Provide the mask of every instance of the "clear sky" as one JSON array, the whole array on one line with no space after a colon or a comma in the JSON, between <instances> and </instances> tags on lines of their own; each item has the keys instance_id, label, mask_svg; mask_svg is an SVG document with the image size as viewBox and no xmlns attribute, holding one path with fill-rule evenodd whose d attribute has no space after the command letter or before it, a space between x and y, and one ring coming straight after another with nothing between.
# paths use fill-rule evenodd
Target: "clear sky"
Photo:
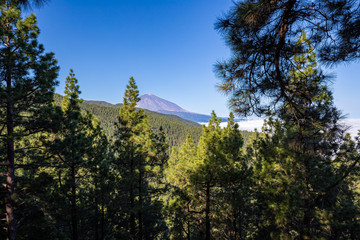
<instances>
[{"instance_id":1,"label":"clear sky","mask_svg":"<svg viewBox=\"0 0 360 240\"><path fill-rule=\"evenodd\" d=\"M152 93L160 97L173 102L190 111L199 113L208 114L214 109L219 116L227 116L229 112L227 105L226 97L216 90L216 84L220 82L213 73L213 67L217 60L227 59L230 54L219 34L214 29L214 22L233 5L232 0L73 0L50 0L48 4L40 9L35 10L41 32L39 41L44 44L46 51L54 52L61 68L59 78L60 84L55 91L59 93L63 92L65 79L69 72L69 68L73 68L79 81L83 99L90 100L100 100L116 103L122 102L124 91L130 76L134 76L141 94ZM327 71L337 74L333 87L336 105L351 118L360 118L360 62L345 65L341 65Z\"/></svg>"}]
</instances>

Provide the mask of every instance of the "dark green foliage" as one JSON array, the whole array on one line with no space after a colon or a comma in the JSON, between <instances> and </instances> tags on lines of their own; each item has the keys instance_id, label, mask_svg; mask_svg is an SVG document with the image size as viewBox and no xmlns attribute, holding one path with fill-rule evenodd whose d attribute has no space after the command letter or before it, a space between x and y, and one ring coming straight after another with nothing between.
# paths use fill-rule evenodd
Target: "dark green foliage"
<instances>
[{"instance_id":1,"label":"dark green foliage","mask_svg":"<svg viewBox=\"0 0 360 240\"><path fill-rule=\"evenodd\" d=\"M246 115L254 113L260 115L277 108L277 103L286 101L290 104L297 105L291 102L291 95L288 88L290 84L287 77L292 67L292 57L298 54L300 50L296 44L298 36L304 28L320 55L320 60L329 63L353 60L360 58L360 33L359 29L360 19L360 2L351 0L329 0L312 1L290 0L283 1L255 0L242 0L236 2L228 14L217 22L216 27L223 36L232 53L231 57L228 61L217 63L216 70L222 83L219 89L231 97L230 104L237 113ZM262 101L264 96L268 101Z\"/></svg>"},{"instance_id":2,"label":"dark green foliage","mask_svg":"<svg viewBox=\"0 0 360 240\"><path fill-rule=\"evenodd\" d=\"M93 136L89 135L92 125L91 116L87 115L83 116L80 109L80 103L83 101L79 99L80 90L74 73L70 69L70 73L66 80L65 95L62 102L62 108L64 113L62 123L61 131L50 138L50 140L47 144L54 157L54 162L59 165L59 169L55 174L59 176L58 181L57 196L58 200L62 202L62 214L60 223L65 225L59 232L65 232L63 238L71 236L74 240L79 238L79 208L78 204L81 197L79 187L84 179L83 175L87 172L86 167L86 161L90 160L88 155L91 151L93 146Z\"/></svg>"},{"instance_id":3,"label":"dark green foliage","mask_svg":"<svg viewBox=\"0 0 360 240\"><path fill-rule=\"evenodd\" d=\"M145 110L146 115L148 116L148 120L153 130L156 132L161 128L163 129L168 140L169 146L178 146L184 142L187 134L190 134L193 139L197 142L201 135L201 127L199 124L186 120L180 118L176 116L157 113ZM88 112L92 114L98 118L100 123L106 134L110 139L114 136L115 127L114 124L116 121L118 114L121 105L109 105L108 103L88 101L84 101L84 102L80 104L81 108L84 112ZM60 105L62 97L56 94L55 97L55 103Z\"/></svg>"},{"instance_id":4,"label":"dark green foliage","mask_svg":"<svg viewBox=\"0 0 360 240\"><path fill-rule=\"evenodd\" d=\"M197 216L202 213L202 209L198 207L198 199L190 181L190 177L195 163L196 153L196 146L190 136L188 136L185 143L180 148L174 147L170 156L167 167L165 171L166 180L171 186L166 197L166 209L168 213L167 219L170 230L171 239L191 239L197 236L199 232L199 228Z\"/></svg>"},{"instance_id":5,"label":"dark green foliage","mask_svg":"<svg viewBox=\"0 0 360 240\"><path fill-rule=\"evenodd\" d=\"M5 203L4 203L6 214L2 212L2 216L6 217L6 221L1 223L7 233L1 232L2 238L6 235L8 239L14 240L17 234L17 230L30 212L35 213L29 209L22 211L22 207L26 206L34 209L38 207L23 204L20 195L24 192L22 184L16 185L16 178L19 172L14 169L23 159L31 155L31 150L38 147L32 141L28 141L28 145L21 147L21 141L27 138L36 138L38 132L43 132L50 131L50 120L54 113L51 104L54 88L57 83L55 80L58 72L58 67L55 59L52 53L46 54L42 45L37 43L37 37L39 32L36 22L36 18L34 14L22 19L21 14L16 1L1 1L0 6L1 16L0 37L1 41L0 48L0 131L1 163L7 167L6 175L6 179L3 178L4 194Z\"/></svg>"},{"instance_id":6,"label":"dark green foliage","mask_svg":"<svg viewBox=\"0 0 360 240\"><path fill-rule=\"evenodd\" d=\"M186 140L186 136L189 135L194 139L194 141L198 142L200 137L202 133L201 126L193 122L178 118L177 116L154 113L149 111L145 111L148 116L149 122L152 127L156 132L161 126L167 138L167 140L170 146L178 146L182 144Z\"/></svg>"},{"instance_id":7,"label":"dark green foliage","mask_svg":"<svg viewBox=\"0 0 360 240\"><path fill-rule=\"evenodd\" d=\"M21 7L27 9L34 7L38 7L38 8L42 6L48 2L50 0L14 0L10 2L15 2L15 4L17 4Z\"/></svg>"},{"instance_id":8,"label":"dark green foliage","mask_svg":"<svg viewBox=\"0 0 360 240\"><path fill-rule=\"evenodd\" d=\"M20 8L46 2L41 0L1 1L0 52L0 156L2 190L0 191L1 239L45 240L110 239L229 239L233 240L246 239L360 239L360 134L355 140L344 134L344 129L339 123L341 116L333 104L332 95L327 86L327 79L315 62L315 51L305 33L297 30L309 23L300 23L299 17L316 22L323 17L329 17L314 28L311 38L322 55L324 62L358 57L358 1L351 6L349 1L317 1L318 6L309 1L242 1L220 25L235 55L233 60L218 66L224 80L223 90L234 95L234 107L240 112L267 113L270 117L261 133L240 131L232 113L229 117L227 127L221 129L220 122L214 112L208 126L201 127L197 124L175 116L156 113L135 108L140 96L135 81L131 77L126 90L123 104L115 105L97 101L81 101L79 86L72 70L66 80L65 97L53 94L58 68L52 54L44 54L43 47L36 42L38 31L34 14L21 20ZM340 43L335 46L317 38L325 32L335 34ZM269 105L259 101L264 95L274 101ZM324 8L323 16L316 15L317 8ZM330 29L321 28L329 22ZM277 112L269 111L271 105ZM255 33L258 41L252 41ZM169 158L169 146L173 149ZM283 40L290 40L287 46Z\"/></svg>"},{"instance_id":9,"label":"dark green foliage","mask_svg":"<svg viewBox=\"0 0 360 240\"><path fill-rule=\"evenodd\" d=\"M112 230L109 216L110 214L108 210L111 203L111 193L114 192L114 183L115 177L113 176L112 167L113 154L109 150L109 143L98 121L90 115L89 119L93 124L89 126L87 137L92 140L91 147L88 148L87 157L79 179L80 204L79 209L79 228L80 238L97 239L101 239L112 236Z\"/></svg>"},{"instance_id":10,"label":"dark green foliage","mask_svg":"<svg viewBox=\"0 0 360 240\"><path fill-rule=\"evenodd\" d=\"M339 112L333 105L332 95L327 86L327 79L317 67L315 59L315 49L320 55L320 62L331 63L354 60L360 57L359 52L359 1L303 1L293 0L281 1L245 0L236 2L234 7L223 19L219 20L216 27L223 35L232 52L231 59L217 64L216 71L222 80L220 90L230 95L230 106L239 114L247 115L252 114L272 116L262 134L255 136L254 146L247 148L254 161L254 184L255 196L253 208L258 218L254 236L258 239L355 239L359 238L357 227L359 223L358 193L354 189L354 177L358 175L359 154L358 143L352 141L349 136L343 137L344 129L339 123L341 116ZM306 40L305 31L310 38ZM314 49L309 43L314 43ZM346 213L347 219L341 213Z\"/></svg>"},{"instance_id":11,"label":"dark green foliage","mask_svg":"<svg viewBox=\"0 0 360 240\"><path fill-rule=\"evenodd\" d=\"M303 49L302 53L293 58L294 66L288 77L291 84L287 88L293 91L290 95L295 106L286 102L282 104L276 120L270 118L264 130L264 135L256 138L253 148L255 181L259 183L256 186L258 208L261 220L258 226L258 239L272 238L279 239L359 239L359 210L356 206L355 193L352 187L353 178L359 173L355 167L360 160L354 143L348 136L344 138L342 127L339 123L340 115L332 103L333 99L326 85L326 77L316 68L315 53L303 31L297 43L299 48ZM344 158L344 150L349 154ZM341 215L346 212L347 219Z\"/></svg>"},{"instance_id":12,"label":"dark green foliage","mask_svg":"<svg viewBox=\"0 0 360 240\"><path fill-rule=\"evenodd\" d=\"M195 146L190 137L179 149L174 148L166 171L166 177L171 187L168 198L167 208L171 213L169 223L172 239L228 239L241 239L251 233L249 212L251 191L251 169L247 160L242 153L243 140L237 124L233 122L233 113L228 120L228 126L222 130L219 125L220 121L213 112L208 127L203 126L203 133L198 146Z\"/></svg>"},{"instance_id":13,"label":"dark green foliage","mask_svg":"<svg viewBox=\"0 0 360 240\"><path fill-rule=\"evenodd\" d=\"M163 166L167 160L166 151L167 151L164 136L154 136L143 109L137 110L134 108L139 100L139 93L134 79L130 78L129 83L125 92L124 101L119 113L114 139L113 149L115 154L114 169L116 175L121 177L116 179L116 188L118 193L114 195L114 200L121 208L121 215L118 215L118 219L121 229L116 231L116 237L124 239L153 239L163 231L165 226L163 223L161 212L162 205L157 196L159 193L159 182L156 178L161 178Z\"/></svg>"},{"instance_id":14,"label":"dark green foliage","mask_svg":"<svg viewBox=\"0 0 360 240\"><path fill-rule=\"evenodd\" d=\"M81 114L79 94L79 87L72 69L66 80L65 96L62 102L62 115L58 118L62 121L57 122L58 132L42 135L40 143L42 154L38 156L47 159L47 164L37 166L29 172L24 170L24 179L28 180L29 186L35 186L35 191L38 183L33 180L47 179L41 183L46 191L38 193L33 191L29 195L38 202L35 206L42 206L37 212L42 216L37 219L44 221L41 225L43 231L23 231L27 239L81 239L85 237L91 238L105 234L105 205L109 203L107 195L114 189L109 187L110 174L109 174L111 154L109 154L107 139L95 118L89 113ZM35 238L36 234L40 234L44 238ZM39 179L33 179L33 176L39 176ZM52 232L46 235L44 231Z\"/></svg>"}]
</instances>

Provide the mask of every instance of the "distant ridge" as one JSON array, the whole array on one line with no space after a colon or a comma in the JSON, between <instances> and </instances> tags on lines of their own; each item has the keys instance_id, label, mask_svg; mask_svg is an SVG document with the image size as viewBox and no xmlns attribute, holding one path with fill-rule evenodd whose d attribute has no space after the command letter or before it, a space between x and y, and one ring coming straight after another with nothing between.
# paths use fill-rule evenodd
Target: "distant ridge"
<instances>
[{"instance_id":1,"label":"distant ridge","mask_svg":"<svg viewBox=\"0 0 360 240\"><path fill-rule=\"evenodd\" d=\"M209 115L195 113L189 112L183 112L165 111L159 111L159 113L176 115L177 116L181 118L196 122L200 123L209 122L209 121L211 118L211 116ZM227 119L227 118L221 118L223 122L228 120Z\"/></svg>"},{"instance_id":2,"label":"distant ridge","mask_svg":"<svg viewBox=\"0 0 360 240\"><path fill-rule=\"evenodd\" d=\"M136 107L163 114L165 114L171 117L175 117L174 116L182 118L182 119L198 123L207 123L211 119L210 115L195 113L189 111L182 108L174 103L156 96L150 93L140 96L140 100ZM121 107L121 103L116 104L112 104L104 101L89 100L85 100L84 103L96 105L106 107ZM227 122L227 117L218 117L222 119L222 122ZM235 119L236 122L243 121L240 119Z\"/></svg>"},{"instance_id":3,"label":"distant ridge","mask_svg":"<svg viewBox=\"0 0 360 240\"><path fill-rule=\"evenodd\" d=\"M150 93L147 93L147 94L140 96L140 100L137 105L138 108L141 108L160 113L167 114L175 115L181 118L192 121L200 123L208 122L211 118L211 116L209 115L194 113L189 111L182 108L176 104L169 101L156 96ZM221 118L223 122L227 122L227 116L226 118L222 117L219 118ZM235 119L236 121L240 121L240 119Z\"/></svg>"},{"instance_id":4,"label":"distant ridge","mask_svg":"<svg viewBox=\"0 0 360 240\"><path fill-rule=\"evenodd\" d=\"M167 112L189 112L176 104L156 96L150 93L147 93L147 94L140 96L140 100L137 105L138 108L141 108L146 109L151 111L160 112L166 111Z\"/></svg>"},{"instance_id":5,"label":"distant ridge","mask_svg":"<svg viewBox=\"0 0 360 240\"><path fill-rule=\"evenodd\" d=\"M97 105L100 106L108 107L112 107L115 105L104 101L88 100L84 100L84 103Z\"/></svg>"},{"instance_id":6,"label":"distant ridge","mask_svg":"<svg viewBox=\"0 0 360 240\"><path fill-rule=\"evenodd\" d=\"M171 147L175 146L179 146L186 141L187 135L190 135L195 142L199 142L198 141L202 133L202 128L200 124L179 117L175 115L171 115L154 112L147 110L144 111L148 118L149 123L154 131L158 132L161 127L165 133L168 142ZM120 106L121 108L122 104L114 104L103 101L91 100L85 100L79 105L83 113L88 112L94 115L98 120L102 127L104 132L109 138L110 141L115 133L116 128L114 123L118 121ZM59 94L54 94L54 103L59 106L62 104L63 96Z\"/></svg>"}]
</instances>

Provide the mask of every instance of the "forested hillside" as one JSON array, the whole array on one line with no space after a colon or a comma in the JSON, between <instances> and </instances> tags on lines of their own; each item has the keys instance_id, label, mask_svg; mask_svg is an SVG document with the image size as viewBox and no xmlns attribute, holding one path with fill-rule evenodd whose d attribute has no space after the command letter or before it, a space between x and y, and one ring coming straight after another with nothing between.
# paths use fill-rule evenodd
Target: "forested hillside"
<instances>
[{"instance_id":1,"label":"forested hillside","mask_svg":"<svg viewBox=\"0 0 360 240\"><path fill-rule=\"evenodd\" d=\"M178 146L186 141L186 136L190 135L197 143L202 133L202 129L201 125L178 117L174 115L168 115L152 112L145 109L145 113L148 117L149 122L156 133L162 127L168 140L169 146ZM114 124L117 120L121 104L114 105L106 102L96 101L84 101L79 105L84 112L88 112L92 114L97 118L98 118L101 125L109 139L113 137L115 128ZM55 102L57 105L61 105L62 97L61 95L55 94Z\"/></svg>"},{"instance_id":2,"label":"forested hillside","mask_svg":"<svg viewBox=\"0 0 360 240\"><path fill-rule=\"evenodd\" d=\"M148 117L149 122L155 132L158 132L161 126L165 133L168 143L170 147L175 146L179 146L186 141L187 134L197 143L202 133L202 126L199 124L179 117L174 115L157 113L151 111L145 110L145 113ZM80 105L81 109L85 112L89 112L99 119L100 124L109 138L110 140L113 136L115 127L114 124L117 120L120 108L123 104L112 104L102 101L90 101L84 100ZM60 106L63 97L59 94L55 94L54 100L56 104ZM247 131L242 131L243 136L247 141L252 133Z\"/></svg>"},{"instance_id":3,"label":"forested hillside","mask_svg":"<svg viewBox=\"0 0 360 240\"><path fill-rule=\"evenodd\" d=\"M208 124L203 126L176 116L160 114L136 108L140 100L138 87L134 78L130 77L125 90L122 104L114 105L99 101L84 101L80 99L81 90L74 69L66 77L63 97L54 93L60 68L53 53L46 53L43 45L38 43L39 28L34 14L26 15L23 9L43 4L47 1L7 1L0 1L0 138L0 178L2 188L0 192L0 239L17 240L78 240L82 239L107 240L254 240L298 240L360 240L360 131L354 139L347 133L340 112L335 106L329 78L322 69L322 62L332 63L360 57L360 11L360 1L301 1L297 0L273 1L235 0L234 7L215 24L230 48L231 57L226 61L217 63L215 70L221 80L218 88L230 97L229 106L239 116L256 115L266 117L262 131L253 133L240 131L233 112L230 113L226 127L221 127L221 120L213 110Z\"/></svg>"}]
</instances>

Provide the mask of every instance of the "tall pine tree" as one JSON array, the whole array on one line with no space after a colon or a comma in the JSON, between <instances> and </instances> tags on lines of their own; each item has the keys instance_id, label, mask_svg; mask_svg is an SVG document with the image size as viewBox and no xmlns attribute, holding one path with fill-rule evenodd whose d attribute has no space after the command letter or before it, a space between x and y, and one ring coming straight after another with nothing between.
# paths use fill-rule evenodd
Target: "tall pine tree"
<instances>
[{"instance_id":1,"label":"tall pine tree","mask_svg":"<svg viewBox=\"0 0 360 240\"><path fill-rule=\"evenodd\" d=\"M238 239L250 233L248 214L245 208L250 206L250 200L249 189L251 182L251 170L242 152L243 139L237 125L233 120L234 117L232 113L229 118L228 126L223 130L220 126L220 120L213 111L209 125L203 127L203 134L196 148L189 136L184 145L173 150L166 172L166 177L171 186L171 191L169 195L168 208L175 213L170 222L171 236L175 239Z\"/></svg>"},{"instance_id":2,"label":"tall pine tree","mask_svg":"<svg viewBox=\"0 0 360 240\"><path fill-rule=\"evenodd\" d=\"M119 176L118 181L118 194L115 198L122 207L122 212L119 212L118 221L122 229L117 237L132 239L150 239L155 237L162 227L161 220L161 206L152 196L152 192L156 190L151 188L149 184L152 174L150 170L158 160L154 160L154 154L156 151L154 147L152 130L142 109L136 110L136 105L139 100L139 93L137 86L133 77L131 77L127 86L123 103L119 113L119 117L116 126L115 140L113 148L115 153L115 166ZM145 226L144 222L148 223ZM157 154L162 155L158 152Z\"/></svg>"},{"instance_id":3,"label":"tall pine tree","mask_svg":"<svg viewBox=\"0 0 360 240\"><path fill-rule=\"evenodd\" d=\"M289 75L287 80L290 84L287 88L288 94L292 99L292 104L284 102L276 116L276 120L270 119L264 133L264 137L259 137L254 148L257 152L255 160L255 177L257 184L259 209L262 209L262 220L260 224L258 238L297 239L355 239L359 237L355 230L359 223L358 220L354 222L359 209L355 211L352 193L348 186L352 175L356 174L356 166L359 161L356 150L348 148L352 152L347 158L343 157L342 149L349 144L349 139L344 139L342 127L339 123L340 117L339 111L334 107L331 92L327 89L326 78L317 67L314 51L304 32L299 37L297 48L303 50L293 58L294 66ZM348 212L348 219L336 215L340 212ZM347 197L349 201L344 202Z\"/></svg>"},{"instance_id":4,"label":"tall pine tree","mask_svg":"<svg viewBox=\"0 0 360 240\"><path fill-rule=\"evenodd\" d=\"M57 196L56 200L59 209L58 213L55 217L62 227L58 232L60 238L71 236L71 239L76 240L80 238L85 233L80 233L79 228L79 224L84 216L79 216L81 200L83 197L86 179L93 164L99 164L91 160L96 149L95 147L96 139L101 136L101 131L93 126L93 117L87 113L83 115L81 112L80 105L82 101L79 97L80 92L78 82L72 70L70 70L70 73L66 80L65 95L62 102L63 118L60 131L49 139L48 145L55 161L59 166L56 174L58 181L56 192Z\"/></svg>"},{"instance_id":5,"label":"tall pine tree","mask_svg":"<svg viewBox=\"0 0 360 240\"><path fill-rule=\"evenodd\" d=\"M165 176L166 180L170 186L167 195L166 209L168 212L168 219L167 219L170 232L170 239L193 239L198 237L200 227L199 222L202 212L197 195L197 193L192 184L190 178L196 163L196 147L190 136L188 135L184 144L182 144L179 148L175 147L172 150L165 172Z\"/></svg>"},{"instance_id":6,"label":"tall pine tree","mask_svg":"<svg viewBox=\"0 0 360 240\"><path fill-rule=\"evenodd\" d=\"M359 43L360 37L360 1L346 0L312 0L308 1L294 0L271 1L267 0L236 0L229 12L216 23L216 27L221 33L232 52L229 60L216 64L216 70L222 80L220 90L229 95L231 107L240 114L248 115L253 113L258 114L266 113L270 109L277 109L278 103L286 100L290 105L292 97L286 90L290 84L287 77L293 65L292 58L297 55L298 47L296 43L299 34L304 28L319 54L320 51L320 60L330 64L359 59L360 55L360 47ZM263 101L264 96L267 100Z\"/></svg>"},{"instance_id":7,"label":"tall pine tree","mask_svg":"<svg viewBox=\"0 0 360 240\"><path fill-rule=\"evenodd\" d=\"M0 36L1 40L0 53L0 74L1 78L0 93L0 106L2 115L1 120L1 141L5 149L3 151L4 164L7 168L7 176L5 184L6 188L6 219L7 239L16 239L17 227L19 223L16 217L16 201L14 196L15 192L16 160L21 157L17 151L17 144L24 136L28 136L44 130L50 126L47 122L52 108L51 103L58 70L55 60L52 53L44 54L44 47L37 42L37 37L39 32L34 14L22 19L20 9L18 8L17 1L2 1L0 4L1 17Z\"/></svg>"}]
</instances>

